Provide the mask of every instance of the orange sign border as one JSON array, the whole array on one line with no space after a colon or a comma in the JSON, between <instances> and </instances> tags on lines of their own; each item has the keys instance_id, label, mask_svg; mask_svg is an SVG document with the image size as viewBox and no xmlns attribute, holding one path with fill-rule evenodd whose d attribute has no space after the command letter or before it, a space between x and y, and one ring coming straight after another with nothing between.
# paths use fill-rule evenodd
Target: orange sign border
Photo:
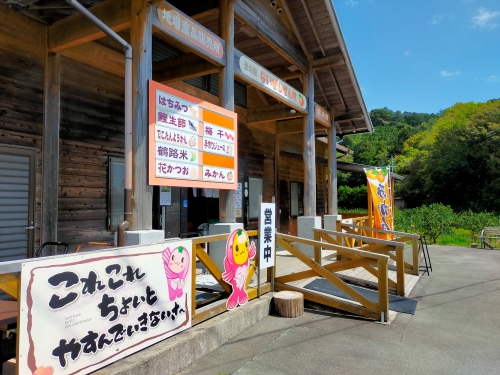
<instances>
[{"instance_id":1,"label":"orange sign border","mask_svg":"<svg viewBox=\"0 0 500 375\"><path fill-rule=\"evenodd\" d=\"M148 80L148 138L149 142L148 147L148 174L148 179L149 185L160 186L190 187L195 188L208 188L232 190L236 190L238 182L238 137L237 114L235 113L200 99L159 83L152 80ZM235 138L234 149L234 179L233 183L228 183L205 181L195 181L187 179L157 178L155 171L156 166L155 159L155 134L154 129L156 122L156 90L160 90L167 93L193 103L202 107L232 118L234 122L234 134Z\"/></svg>"}]
</instances>

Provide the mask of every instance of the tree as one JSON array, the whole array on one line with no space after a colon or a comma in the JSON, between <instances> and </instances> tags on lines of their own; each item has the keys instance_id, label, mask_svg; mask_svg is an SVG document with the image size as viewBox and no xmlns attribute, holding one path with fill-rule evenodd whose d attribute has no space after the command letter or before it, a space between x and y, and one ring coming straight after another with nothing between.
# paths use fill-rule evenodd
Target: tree
<instances>
[{"instance_id":1,"label":"tree","mask_svg":"<svg viewBox=\"0 0 500 375\"><path fill-rule=\"evenodd\" d=\"M452 227L456 225L456 222L454 217L452 208L438 203L435 203L428 206L425 205L413 210L413 220L417 233L421 234L430 239L435 244L437 238L444 233L449 233Z\"/></svg>"},{"instance_id":2,"label":"tree","mask_svg":"<svg viewBox=\"0 0 500 375\"><path fill-rule=\"evenodd\" d=\"M475 212L486 211L500 212L500 132L500 101L490 101L486 103L459 103L444 111L431 128L407 139L403 148L402 154L398 159L398 172L406 175L407 179L398 190L400 194L412 207L422 203L443 202L458 211L471 209Z\"/></svg>"}]
</instances>

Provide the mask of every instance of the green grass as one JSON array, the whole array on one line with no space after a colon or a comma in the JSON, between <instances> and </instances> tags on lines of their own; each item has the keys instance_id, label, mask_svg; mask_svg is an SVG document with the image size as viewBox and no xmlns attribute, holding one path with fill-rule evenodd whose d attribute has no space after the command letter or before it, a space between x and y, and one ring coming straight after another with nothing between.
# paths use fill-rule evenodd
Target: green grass
<instances>
[{"instance_id":1,"label":"green grass","mask_svg":"<svg viewBox=\"0 0 500 375\"><path fill-rule=\"evenodd\" d=\"M348 209L347 209L339 208L338 211L339 214L344 214L342 213L349 214L367 214L367 208Z\"/></svg>"},{"instance_id":2,"label":"green grass","mask_svg":"<svg viewBox=\"0 0 500 375\"><path fill-rule=\"evenodd\" d=\"M478 244L478 248L481 244L481 241L479 237L475 240L472 237L470 231L460 228L453 229L453 233L447 234L443 236L439 236L436 241L436 245L459 246L466 247L470 247L473 242L475 242ZM497 248L500 248L500 239L496 239L488 241Z\"/></svg>"}]
</instances>

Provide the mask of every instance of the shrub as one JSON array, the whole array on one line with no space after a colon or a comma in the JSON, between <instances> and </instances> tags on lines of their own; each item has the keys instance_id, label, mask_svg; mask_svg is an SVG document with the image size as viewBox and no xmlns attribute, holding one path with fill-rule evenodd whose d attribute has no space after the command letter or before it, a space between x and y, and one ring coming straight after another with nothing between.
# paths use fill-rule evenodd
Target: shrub
<instances>
[{"instance_id":1,"label":"shrub","mask_svg":"<svg viewBox=\"0 0 500 375\"><path fill-rule=\"evenodd\" d=\"M364 208L366 213L367 207L367 190L366 186L361 186L354 187L344 186L339 186L337 191L338 197L338 206L347 209L355 209Z\"/></svg>"}]
</instances>

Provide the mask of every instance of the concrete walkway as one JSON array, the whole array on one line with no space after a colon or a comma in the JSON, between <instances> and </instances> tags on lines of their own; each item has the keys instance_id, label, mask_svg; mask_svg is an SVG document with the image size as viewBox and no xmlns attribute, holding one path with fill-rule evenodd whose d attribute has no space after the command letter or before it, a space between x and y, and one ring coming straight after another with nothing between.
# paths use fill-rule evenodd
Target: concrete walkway
<instances>
[{"instance_id":1,"label":"concrete walkway","mask_svg":"<svg viewBox=\"0 0 500 375\"><path fill-rule=\"evenodd\" d=\"M396 319L388 326L352 317L309 310L300 318L291 319L269 316L183 371L180 375L203 374L211 375L228 374L271 374L276 375L343 374L500 374L500 251L436 246L431 246L430 251L434 272L421 278L410 296L419 300L416 315L397 314Z\"/></svg>"}]
</instances>

